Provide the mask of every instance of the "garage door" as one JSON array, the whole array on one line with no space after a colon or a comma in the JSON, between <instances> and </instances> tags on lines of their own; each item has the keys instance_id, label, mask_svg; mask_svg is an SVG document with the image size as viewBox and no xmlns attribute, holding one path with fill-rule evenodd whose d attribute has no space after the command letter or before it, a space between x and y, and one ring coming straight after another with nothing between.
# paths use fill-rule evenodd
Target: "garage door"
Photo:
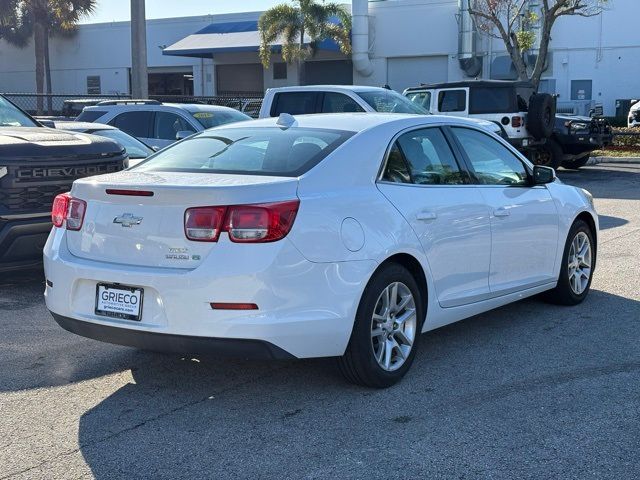
<instances>
[{"instance_id":1,"label":"garage door","mask_svg":"<svg viewBox=\"0 0 640 480\"><path fill-rule=\"evenodd\" d=\"M387 64L387 76L389 86L395 90L400 92L409 87L417 86L423 83L427 84L445 82L448 80L448 56L424 56L422 57L413 57L389 58Z\"/></svg>"},{"instance_id":2,"label":"garage door","mask_svg":"<svg viewBox=\"0 0 640 480\"><path fill-rule=\"evenodd\" d=\"M264 70L261 64L236 64L232 65L216 65L216 85L218 94L237 93L257 93L262 94L264 90L263 74Z\"/></svg>"},{"instance_id":3,"label":"garage door","mask_svg":"<svg viewBox=\"0 0 640 480\"><path fill-rule=\"evenodd\" d=\"M305 85L323 85L327 84L342 85L351 85L353 82L353 66L351 60L339 60L335 61L314 61L306 62L305 81Z\"/></svg>"}]
</instances>

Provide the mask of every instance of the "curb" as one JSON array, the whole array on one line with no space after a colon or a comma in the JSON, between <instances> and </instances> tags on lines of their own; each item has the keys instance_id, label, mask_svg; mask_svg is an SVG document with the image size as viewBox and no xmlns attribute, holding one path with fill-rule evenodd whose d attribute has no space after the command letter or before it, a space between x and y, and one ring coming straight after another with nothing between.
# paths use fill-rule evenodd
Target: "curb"
<instances>
[{"instance_id":1,"label":"curb","mask_svg":"<svg viewBox=\"0 0 640 480\"><path fill-rule=\"evenodd\" d=\"M640 164L640 157L591 157L588 161L586 165L594 165L608 163L638 164Z\"/></svg>"}]
</instances>

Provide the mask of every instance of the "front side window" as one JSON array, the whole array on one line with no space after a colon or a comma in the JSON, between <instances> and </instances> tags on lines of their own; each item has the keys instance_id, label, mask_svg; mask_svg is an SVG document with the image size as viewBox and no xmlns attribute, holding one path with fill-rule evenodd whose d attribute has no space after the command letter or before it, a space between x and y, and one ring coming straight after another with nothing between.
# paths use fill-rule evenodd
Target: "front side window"
<instances>
[{"instance_id":1,"label":"front side window","mask_svg":"<svg viewBox=\"0 0 640 480\"><path fill-rule=\"evenodd\" d=\"M424 115L429 113L428 111L403 96L392 90L381 89L379 90L357 92L358 95L377 112L390 113L398 113L419 114Z\"/></svg>"},{"instance_id":2,"label":"front side window","mask_svg":"<svg viewBox=\"0 0 640 480\"><path fill-rule=\"evenodd\" d=\"M185 131L195 133L196 130L184 119L178 115L168 112L163 112L159 111L155 113L154 123L153 138L158 139L176 141L178 132Z\"/></svg>"},{"instance_id":3,"label":"front side window","mask_svg":"<svg viewBox=\"0 0 640 480\"><path fill-rule=\"evenodd\" d=\"M352 136L353 132L324 129L302 128L293 127L285 130L278 128L256 128L241 127L226 129L222 128L206 131L166 148L133 169L147 171L161 171L283 176L295 177L303 174L319 163L334 150Z\"/></svg>"},{"instance_id":4,"label":"front side window","mask_svg":"<svg viewBox=\"0 0 640 480\"><path fill-rule=\"evenodd\" d=\"M418 105L426 110L430 110L431 106L431 92L427 91L425 92L411 92L406 94L407 98Z\"/></svg>"},{"instance_id":5,"label":"front side window","mask_svg":"<svg viewBox=\"0 0 640 480\"><path fill-rule=\"evenodd\" d=\"M457 127L453 127L452 130L466 153L473 171L480 184L487 185L527 185L529 181L528 173L522 161L516 155L494 138L484 133L472 129Z\"/></svg>"},{"instance_id":6,"label":"front side window","mask_svg":"<svg viewBox=\"0 0 640 480\"><path fill-rule=\"evenodd\" d=\"M340 93L328 92L324 94L322 113L332 113L355 112L364 112L363 108L358 105L357 102L348 96Z\"/></svg>"},{"instance_id":7,"label":"front side window","mask_svg":"<svg viewBox=\"0 0 640 480\"><path fill-rule=\"evenodd\" d=\"M0 98L0 127L34 127L38 125L30 119L28 116L8 101L1 97Z\"/></svg>"},{"instance_id":8,"label":"front side window","mask_svg":"<svg viewBox=\"0 0 640 480\"><path fill-rule=\"evenodd\" d=\"M406 133L399 137L390 150L382 180L403 183L411 183L421 185L457 185L469 183L467 174L459 168L453 153L442 131L438 128L426 128Z\"/></svg>"},{"instance_id":9,"label":"front side window","mask_svg":"<svg viewBox=\"0 0 640 480\"><path fill-rule=\"evenodd\" d=\"M150 138L150 129L152 117L152 112L148 111L132 111L120 114L110 121L109 124L135 137L142 138Z\"/></svg>"},{"instance_id":10,"label":"front side window","mask_svg":"<svg viewBox=\"0 0 640 480\"><path fill-rule=\"evenodd\" d=\"M466 90L446 90L444 91L440 91L438 95L438 112L464 112L466 109Z\"/></svg>"}]
</instances>

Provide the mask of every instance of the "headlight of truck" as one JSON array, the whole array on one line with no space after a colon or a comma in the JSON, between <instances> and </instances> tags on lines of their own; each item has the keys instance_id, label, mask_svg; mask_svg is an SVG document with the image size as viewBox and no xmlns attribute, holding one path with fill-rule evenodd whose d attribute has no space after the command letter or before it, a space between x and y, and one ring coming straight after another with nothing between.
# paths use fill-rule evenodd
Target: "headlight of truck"
<instances>
[{"instance_id":1,"label":"headlight of truck","mask_svg":"<svg viewBox=\"0 0 640 480\"><path fill-rule=\"evenodd\" d=\"M570 129L579 131L580 130L586 130L588 129L588 125L585 123L571 123L570 125Z\"/></svg>"},{"instance_id":2,"label":"headlight of truck","mask_svg":"<svg viewBox=\"0 0 640 480\"><path fill-rule=\"evenodd\" d=\"M593 209L595 209L594 201L593 196L588 190L582 188L580 189L587 200Z\"/></svg>"}]
</instances>

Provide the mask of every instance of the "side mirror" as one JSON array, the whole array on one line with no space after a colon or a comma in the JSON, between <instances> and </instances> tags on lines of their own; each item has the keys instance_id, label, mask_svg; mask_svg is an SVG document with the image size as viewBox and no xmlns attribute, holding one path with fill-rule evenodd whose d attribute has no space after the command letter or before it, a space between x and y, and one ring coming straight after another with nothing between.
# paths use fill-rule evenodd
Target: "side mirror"
<instances>
[{"instance_id":1,"label":"side mirror","mask_svg":"<svg viewBox=\"0 0 640 480\"><path fill-rule=\"evenodd\" d=\"M176 134L176 140L181 140L188 137L194 133L190 131L182 130L184 131L178 131Z\"/></svg>"},{"instance_id":2,"label":"side mirror","mask_svg":"<svg viewBox=\"0 0 640 480\"><path fill-rule=\"evenodd\" d=\"M535 165L533 169L533 183L536 185L542 185L554 182L556 178L555 170L550 167Z\"/></svg>"},{"instance_id":3,"label":"side mirror","mask_svg":"<svg viewBox=\"0 0 640 480\"><path fill-rule=\"evenodd\" d=\"M38 119L38 121L42 126L50 128L56 128L54 121L49 119Z\"/></svg>"},{"instance_id":4,"label":"side mirror","mask_svg":"<svg viewBox=\"0 0 640 480\"><path fill-rule=\"evenodd\" d=\"M150 147L153 152L156 152L160 150L161 149L160 147L156 145L154 145L150 146Z\"/></svg>"}]
</instances>

